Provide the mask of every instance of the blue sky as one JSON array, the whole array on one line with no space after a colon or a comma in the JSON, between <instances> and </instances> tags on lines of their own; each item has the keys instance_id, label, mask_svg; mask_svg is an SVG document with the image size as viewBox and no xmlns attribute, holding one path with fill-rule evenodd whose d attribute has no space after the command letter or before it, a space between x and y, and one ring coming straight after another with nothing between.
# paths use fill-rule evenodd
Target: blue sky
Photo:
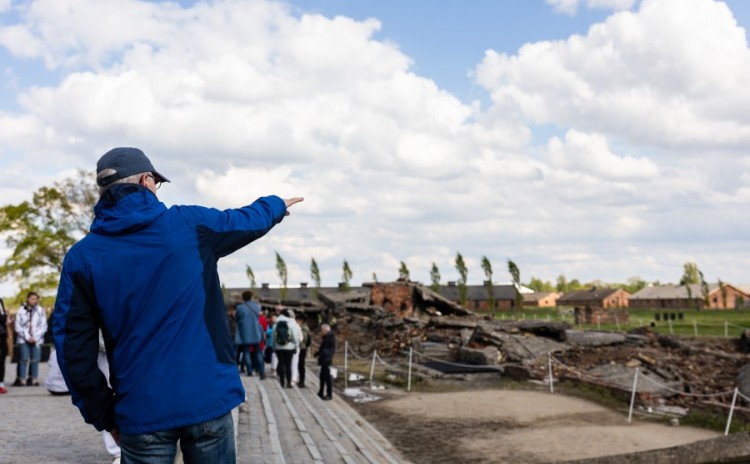
<instances>
[{"instance_id":1,"label":"blue sky","mask_svg":"<svg viewBox=\"0 0 750 464\"><path fill-rule=\"evenodd\" d=\"M467 102L476 99L486 99L486 92L472 83L467 74L480 61L488 48L512 52L527 42L564 39L572 34L585 33L591 23L605 18L609 12L596 9L584 8L574 16L563 15L554 12L550 6L542 1L501 2L489 0L467 2L422 0L405 2L393 1L352 2L343 0L335 1L294 1L293 3L302 12L316 12L326 15L343 15L358 19L377 18L382 24L382 29L375 37L395 42L404 53L413 58L415 72L433 79L440 86Z\"/></svg>"},{"instance_id":2,"label":"blue sky","mask_svg":"<svg viewBox=\"0 0 750 464\"><path fill-rule=\"evenodd\" d=\"M344 258L352 267L355 282L396 277L400 261L406 262L416 280L428 281L430 264L437 263L445 280L455 280L454 256L461 251L469 266L469 282L482 283L481 258L486 255L494 264L497 281L507 280L505 261L512 257L526 282L532 276L551 281L561 274L582 280L624 281L633 276L665 282L678 280L684 262L695 261L709 278L750 285L748 240L742 231L750 221L750 94L745 85L750 74L746 27L750 24L750 3L741 1L690 0L410 1L265 1L165 2L129 0L45 0L0 2L0 169L7 174L0 195L8 203L29 198L34 188L71 175L77 167L91 167L102 152L116 145L140 145L174 182L158 192L166 204L197 203L226 209L270 193L308 198L293 216L263 240L222 261L220 271L229 286L243 285L245 265L252 265L260 281L276 283L274 251L287 258L291 281L308 281L310 257L320 262L325 285L338 282ZM3 283L0 294L12 292L13 283Z\"/></svg>"}]
</instances>

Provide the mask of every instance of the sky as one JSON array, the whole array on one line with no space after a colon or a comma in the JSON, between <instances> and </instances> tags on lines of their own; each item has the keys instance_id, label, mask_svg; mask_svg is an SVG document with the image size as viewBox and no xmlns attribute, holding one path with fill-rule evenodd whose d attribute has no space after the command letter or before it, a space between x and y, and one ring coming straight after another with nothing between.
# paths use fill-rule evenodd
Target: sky
<instances>
[{"instance_id":1,"label":"sky","mask_svg":"<svg viewBox=\"0 0 750 464\"><path fill-rule=\"evenodd\" d=\"M678 282L685 262L696 262L708 281L750 285L750 55L746 29L750 22L750 2L703 0L439 0L320 0L272 1L0 0L0 204L29 200L35 189L94 167L97 159L113 146L140 146L171 181L157 192L165 204L198 204L222 209L244 206L261 196L306 197L283 222L263 238L219 262L220 276L227 287L246 286L245 265L252 267L258 283L280 284L274 261L277 251L287 263L289 286L310 281L310 260L318 261L324 287L341 282L344 259L353 271L352 284L397 278L401 260L406 263L412 280L429 282L432 263L439 267L442 282L456 280L455 255L460 252L468 265L468 284L483 283L482 256L491 260L494 282L508 281L507 259L516 262L526 283L532 276L553 282L560 274L583 281L623 282L634 276L649 281ZM0 296L15 293L13 282L0 283ZM0 244L0 260L11 252Z\"/></svg>"}]
</instances>

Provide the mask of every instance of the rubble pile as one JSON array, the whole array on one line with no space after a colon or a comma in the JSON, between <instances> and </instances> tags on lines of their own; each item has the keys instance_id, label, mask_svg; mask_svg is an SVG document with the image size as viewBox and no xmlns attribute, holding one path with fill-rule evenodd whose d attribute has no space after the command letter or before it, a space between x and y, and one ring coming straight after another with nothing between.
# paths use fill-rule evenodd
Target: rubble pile
<instances>
[{"instance_id":1,"label":"rubble pile","mask_svg":"<svg viewBox=\"0 0 750 464\"><path fill-rule=\"evenodd\" d=\"M500 366L506 375L519 380L545 380L549 377L548 354L552 356L554 377L558 379L601 386L624 398L629 398L636 367L641 377L637 387L640 405L657 405L665 402L673 406L724 411L731 405L732 395L708 396L733 390L737 385L744 395L750 396L750 332L738 340L692 338L657 335L645 327L629 333L619 333L575 330L568 323L535 321L499 321L477 315L418 283L400 281L393 283L374 283L367 287L370 291L320 293L316 302L283 302L296 310L317 316L318 320L334 322L340 337L357 353L367 355L376 349L381 356L402 357L409 348L454 362L476 365ZM604 316L608 311L588 307L580 316L586 319ZM750 418L750 409L745 405L735 410L736 417ZM628 315L610 313L606 320L616 317L623 322Z\"/></svg>"}]
</instances>

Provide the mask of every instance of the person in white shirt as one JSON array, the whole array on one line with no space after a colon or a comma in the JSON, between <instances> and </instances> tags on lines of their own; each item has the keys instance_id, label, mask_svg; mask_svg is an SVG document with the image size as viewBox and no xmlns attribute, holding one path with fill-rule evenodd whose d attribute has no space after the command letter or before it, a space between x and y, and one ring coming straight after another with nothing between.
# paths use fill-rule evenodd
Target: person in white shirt
<instances>
[{"instance_id":1,"label":"person in white shirt","mask_svg":"<svg viewBox=\"0 0 750 464\"><path fill-rule=\"evenodd\" d=\"M45 311L39 304L39 295L34 292L29 292L25 302L16 314L15 323L15 331L20 353L18 376L13 386L39 386L38 378L39 364L41 357L41 348L47 328L47 321Z\"/></svg>"},{"instance_id":2,"label":"person in white shirt","mask_svg":"<svg viewBox=\"0 0 750 464\"><path fill-rule=\"evenodd\" d=\"M290 326L297 342L297 346L292 357L291 371L292 373L292 384L299 384L299 372L298 368L300 347L301 347L304 340L304 335L300 326L297 322L295 314L292 310L288 310L290 321Z\"/></svg>"},{"instance_id":3,"label":"person in white shirt","mask_svg":"<svg viewBox=\"0 0 750 464\"><path fill-rule=\"evenodd\" d=\"M292 359L294 354L298 348L300 338L297 331L301 332L290 312L285 309L278 317L273 330L273 338L274 352L278 358L278 377L282 387L287 388L292 388Z\"/></svg>"}]
</instances>

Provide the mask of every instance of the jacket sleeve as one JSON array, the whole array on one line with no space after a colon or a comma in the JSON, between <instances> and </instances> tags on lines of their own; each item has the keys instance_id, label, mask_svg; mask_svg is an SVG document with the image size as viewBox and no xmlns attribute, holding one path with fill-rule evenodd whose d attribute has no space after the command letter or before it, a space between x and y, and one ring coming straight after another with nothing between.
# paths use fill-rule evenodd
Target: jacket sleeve
<instances>
[{"instance_id":1,"label":"jacket sleeve","mask_svg":"<svg viewBox=\"0 0 750 464\"><path fill-rule=\"evenodd\" d=\"M14 325L14 331L17 337L17 341L20 343L22 340L25 341L24 328L23 329L22 318L23 318L22 313L22 308L17 311L15 316Z\"/></svg>"},{"instance_id":2,"label":"jacket sleeve","mask_svg":"<svg viewBox=\"0 0 750 464\"><path fill-rule=\"evenodd\" d=\"M250 205L236 209L220 210L198 206L180 206L176 207L195 227L202 247L209 247L217 258L226 256L263 236L284 218L286 207L284 200L277 196L261 197Z\"/></svg>"},{"instance_id":3,"label":"jacket sleeve","mask_svg":"<svg viewBox=\"0 0 750 464\"><path fill-rule=\"evenodd\" d=\"M99 430L111 430L116 427L114 416L114 393L97 364L99 349L99 329L98 314L93 286L82 271L71 270L69 255L64 263L53 316L53 333L58 363L71 395L72 402L80 411L85 421Z\"/></svg>"},{"instance_id":4,"label":"jacket sleeve","mask_svg":"<svg viewBox=\"0 0 750 464\"><path fill-rule=\"evenodd\" d=\"M39 325L39 331L35 330L35 338L41 343L48 329L47 319L44 311L40 306L39 316L40 320Z\"/></svg>"}]
</instances>

